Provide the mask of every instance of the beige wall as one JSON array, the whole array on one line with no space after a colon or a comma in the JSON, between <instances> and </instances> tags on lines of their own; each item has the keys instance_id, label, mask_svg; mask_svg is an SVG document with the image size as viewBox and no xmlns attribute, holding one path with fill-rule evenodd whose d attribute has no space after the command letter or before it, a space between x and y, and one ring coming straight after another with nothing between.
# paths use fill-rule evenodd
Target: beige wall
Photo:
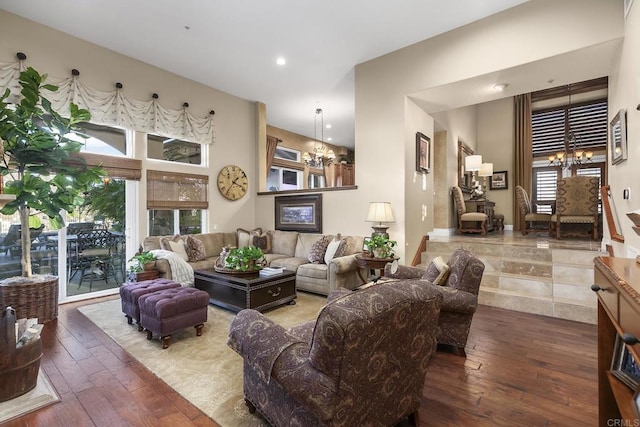
<instances>
[{"instance_id":1,"label":"beige wall","mask_svg":"<svg viewBox=\"0 0 640 427\"><path fill-rule=\"evenodd\" d=\"M215 143L208 147L207 165L202 167L200 173L208 175L210 180L209 191L210 210L207 223L208 229L232 230L238 227L253 227L255 222L256 178L256 109L254 103L241 99L76 38L0 10L0 27L3 35L0 39L0 62L13 62L18 51L27 54L26 65L48 74L52 78L66 78L74 67L79 70L81 81L88 86L105 91L113 90L115 82L122 82L126 97L148 101L154 92L159 94L160 103L165 107L180 110L184 101L189 102L191 113L205 117L211 109L215 110ZM248 174L250 186L248 195L239 201L231 202L221 196L216 187L216 179L219 171L225 164L237 164ZM130 237L139 241L146 233L147 227L146 210L145 171L143 171L143 180L138 184L136 202L139 206L139 228L130 231ZM143 168L184 172L186 165L152 160L143 160ZM146 147L142 145L143 135L136 133L136 157L146 159Z\"/></svg>"},{"instance_id":2,"label":"beige wall","mask_svg":"<svg viewBox=\"0 0 640 427\"><path fill-rule=\"evenodd\" d=\"M487 198L496 203L495 211L501 213L505 216L504 224L513 226L514 220L514 186L512 173L514 166L514 117L513 98L509 97L499 100L477 105L477 137L478 141L477 152L483 156L483 162L493 163L494 171L508 171L508 190L488 190ZM489 183L487 178L487 189L489 189Z\"/></svg>"},{"instance_id":3,"label":"beige wall","mask_svg":"<svg viewBox=\"0 0 640 427\"><path fill-rule=\"evenodd\" d=\"M640 173L637 168L640 161L640 112L636 108L640 102L640 35L640 5L636 1L624 23L624 43L612 67L609 83L609 120L621 109L627 109L627 125L628 159L616 165L608 164L608 175L613 197L613 202L618 224L618 232L624 236L625 240L624 244L612 242L615 256L628 257L635 257L640 249L640 237L632 229L632 223L624 213L640 209ZM629 200L623 200L622 194L625 187L631 188L631 196ZM610 236L605 220L605 237Z\"/></svg>"},{"instance_id":4,"label":"beige wall","mask_svg":"<svg viewBox=\"0 0 640 427\"><path fill-rule=\"evenodd\" d=\"M411 262L421 240L434 226L433 202L434 198L434 125L433 118L428 115L409 98L405 96L405 177L405 202L402 210L398 209L394 214L404 211L404 220L399 219L396 215L396 221L404 221L404 227L400 228L405 230L404 236L389 236L396 241L404 238L404 244L405 262ZM420 173L416 171L416 132L421 132L430 138L430 160L431 170L429 174Z\"/></svg>"},{"instance_id":5,"label":"beige wall","mask_svg":"<svg viewBox=\"0 0 640 427\"><path fill-rule=\"evenodd\" d=\"M446 184L441 192L436 195L436 205L447 209L435 211L434 214L440 218L447 218L447 222L448 226L446 230L435 230L436 234L449 234L451 230L457 228L457 222L455 209L450 191L451 187L458 185L458 141L462 141L475 152L478 153L477 133L477 106L469 106L434 114L432 114L438 129L444 129L446 132L446 163L436 165L437 168L446 167Z\"/></svg>"}]
</instances>

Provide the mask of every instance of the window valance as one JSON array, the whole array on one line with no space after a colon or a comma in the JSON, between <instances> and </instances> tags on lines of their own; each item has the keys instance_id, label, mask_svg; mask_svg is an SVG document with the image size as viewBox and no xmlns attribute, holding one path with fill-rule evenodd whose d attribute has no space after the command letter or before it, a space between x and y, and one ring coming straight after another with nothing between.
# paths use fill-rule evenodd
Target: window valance
<instances>
[{"instance_id":1,"label":"window valance","mask_svg":"<svg viewBox=\"0 0 640 427\"><path fill-rule=\"evenodd\" d=\"M97 90L84 85L80 80L79 73L74 72L72 76L61 80L50 77L46 82L58 86L58 90L54 92L45 91L44 95L51 101L54 109L64 115L68 112L70 101L91 112L91 121L98 124L113 125L143 132L205 144L209 144L215 141L214 116L213 109L207 117L195 117L187 111L188 104L184 104L182 110L172 110L160 105L156 95L151 100L143 101L127 98L124 94L121 85L117 85L114 91L106 92ZM20 87L18 78L20 73L25 67L22 61L11 63L0 63L0 89L3 93L7 87L11 90L12 95L9 101L15 102L19 99Z\"/></svg>"}]
</instances>

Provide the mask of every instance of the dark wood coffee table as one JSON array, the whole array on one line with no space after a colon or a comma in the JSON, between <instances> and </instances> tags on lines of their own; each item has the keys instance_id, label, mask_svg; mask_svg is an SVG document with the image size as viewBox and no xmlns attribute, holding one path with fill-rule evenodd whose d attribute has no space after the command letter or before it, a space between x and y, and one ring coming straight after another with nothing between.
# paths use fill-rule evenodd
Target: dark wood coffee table
<instances>
[{"instance_id":1,"label":"dark wood coffee table","mask_svg":"<svg viewBox=\"0 0 640 427\"><path fill-rule=\"evenodd\" d=\"M283 273L261 278L258 273L247 275L237 275L217 272L213 269L194 270L195 282L195 287L209 293L211 303L230 310L237 311L247 308L263 311L284 304L295 304L296 293L295 278L295 272L285 270Z\"/></svg>"}]
</instances>

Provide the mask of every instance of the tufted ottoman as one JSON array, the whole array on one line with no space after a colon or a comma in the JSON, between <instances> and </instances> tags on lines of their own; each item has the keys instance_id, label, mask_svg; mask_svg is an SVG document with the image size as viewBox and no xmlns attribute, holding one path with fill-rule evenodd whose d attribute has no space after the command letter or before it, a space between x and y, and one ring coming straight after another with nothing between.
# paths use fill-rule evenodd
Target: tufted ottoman
<instances>
[{"instance_id":1,"label":"tufted ottoman","mask_svg":"<svg viewBox=\"0 0 640 427\"><path fill-rule=\"evenodd\" d=\"M131 283L122 285L119 290L121 299L122 310L126 317L129 324L132 324L132 320L135 319L138 325L138 330L142 331L143 329L140 323L139 299L142 295L166 289L182 287L180 284L169 279L159 278L135 283Z\"/></svg>"},{"instance_id":2,"label":"tufted ottoman","mask_svg":"<svg viewBox=\"0 0 640 427\"><path fill-rule=\"evenodd\" d=\"M147 339L152 339L152 334L156 333L160 335L163 345L163 349L167 349L172 334L180 330L191 326L195 326L197 337L202 334L203 323L207 321L207 313L209 302L209 294L205 291L193 288L185 288L181 287L158 291L141 296L139 300L140 314L140 322L147 331Z\"/></svg>"}]
</instances>

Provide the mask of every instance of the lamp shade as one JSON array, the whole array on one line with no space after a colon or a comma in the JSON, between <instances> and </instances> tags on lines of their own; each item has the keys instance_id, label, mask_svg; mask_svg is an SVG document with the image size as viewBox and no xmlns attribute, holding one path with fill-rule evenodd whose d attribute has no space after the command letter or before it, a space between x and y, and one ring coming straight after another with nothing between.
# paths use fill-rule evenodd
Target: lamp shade
<instances>
[{"instance_id":1,"label":"lamp shade","mask_svg":"<svg viewBox=\"0 0 640 427\"><path fill-rule=\"evenodd\" d=\"M476 171L480 170L482 165L482 156L480 155L470 155L472 156L467 156L465 159L465 170L469 172Z\"/></svg>"},{"instance_id":2,"label":"lamp shade","mask_svg":"<svg viewBox=\"0 0 640 427\"><path fill-rule=\"evenodd\" d=\"M493 163L482 163L481 167L478 173L478 176L484 177L493 175Z\"/></svg>"},{"instance_id":3,"label":"lamp shade","mask_svg":"<svg viewBox=\"0 0 640 427\"><path fill-rule=\"evenodd\" d=\"M390 202L371 202L366 220L368 222L395 222L392 211Z\"/></svg>"}]
</instances>

